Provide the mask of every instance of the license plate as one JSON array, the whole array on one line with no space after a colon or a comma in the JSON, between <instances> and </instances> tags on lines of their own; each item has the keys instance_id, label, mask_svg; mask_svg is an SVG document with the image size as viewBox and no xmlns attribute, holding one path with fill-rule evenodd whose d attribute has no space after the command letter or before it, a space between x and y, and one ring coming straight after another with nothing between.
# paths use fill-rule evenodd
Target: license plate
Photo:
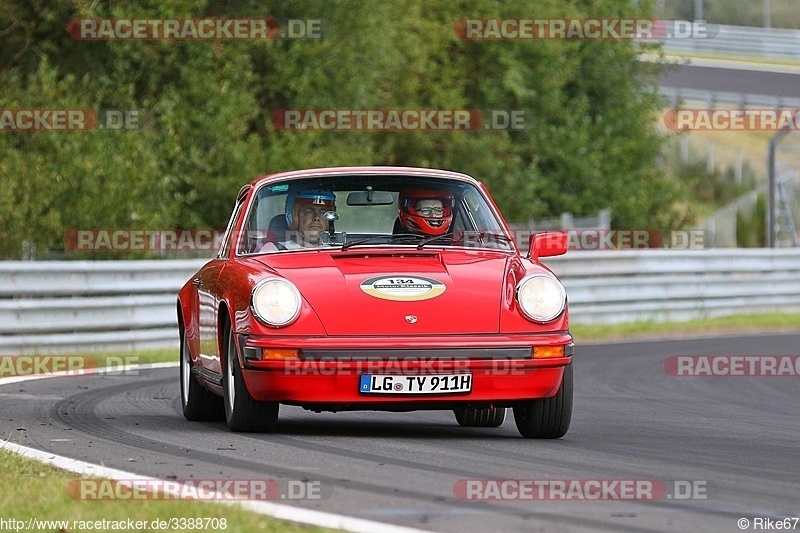
<instances>
[{"instance_id":1,"label":"license plate","mask_svg":"<svg viewBox=\"0 0 800 533\"><path fill-rule=\"evenodd\" d=\"M472 373L460 373L458 374L434 375L410 375L412 376L365 374L360 376L360 385L359 389L361 393L396 394L441 394L470 392L472 388Z\"/></svg>"}]
</instances>

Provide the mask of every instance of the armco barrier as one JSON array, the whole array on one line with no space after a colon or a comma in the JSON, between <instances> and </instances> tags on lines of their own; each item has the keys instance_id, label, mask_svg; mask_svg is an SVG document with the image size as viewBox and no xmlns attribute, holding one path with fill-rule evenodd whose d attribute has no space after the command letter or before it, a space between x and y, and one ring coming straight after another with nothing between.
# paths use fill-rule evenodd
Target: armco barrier
<instances>
[{"instance_id":1,"label":"armco barrier","mask_svg":"<svg viewBox=\"0 0 800 533\"><path fill-rule=\"evenodd\" d=\"M609 324L643 320L664 321L682 321L733 314L800 310L800 249L720 249L681 251L668 250L569 252L566 256L546 259L546 263L561 279L567 290L572 323Z\"/></svg>"},{"instance_id":2,"label":"armco barrier","mask_svg":"<svg viewBox=\"0 0 800 533\"><path fill-rule=\"evenodd\" d=\"M0 262L0 355L106 350L128 350L177 346L176 311L177 291L205 261L201 260L139 261Z\"/></svg>"},{"instance_id":3,"label":"armco barrier","mask_svg":"<svg viewBox=\"0 0 800 533\"><path fill-rule=\"evenodd\" d=\"M176 261L22 262L0 262L0 355L100 350L111 351L177 346L176 291L203 263L202 259ZM568 291L572 323L601 323L610 325L637 320L686 320L737 313L800 310L800 249L699 250L695 251L648 250L571 252L563 256L544 260L563 281Z\"/></svg>"},{"instance_id":4,"label":"armco barrier","mask_svg":"<svg viewBox=\"0 0 800 533\"><path fill-rule=\"evenodd\" d=\"M671 54L705 54L786 60L800 61L800 30L708 24L709 28L713 27L715 31L697 37L684 39L674 38L664 40L664 52Z\"/></svg>"}]
</instances>

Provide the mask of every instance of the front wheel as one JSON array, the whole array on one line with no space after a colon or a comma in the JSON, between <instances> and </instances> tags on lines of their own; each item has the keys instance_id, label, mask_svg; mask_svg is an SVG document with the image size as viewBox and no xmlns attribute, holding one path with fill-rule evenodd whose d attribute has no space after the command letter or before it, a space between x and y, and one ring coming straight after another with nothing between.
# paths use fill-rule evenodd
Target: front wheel
<instances>
[{"instance_id":1,"label":"front wheel","mask_svg":"<svg viewBox=\"0 0 800 533\"><path fill-rule=\"evenodd\" d=\"M506 418L507 408L500 408L490 407L488 408L460 408L454 410L455 417L460 426L465 427L498 427L502 425Z\"/></svg>"},{"instance_id":2,"label":"front wheel","mask_svg":"<svg viewBox=\"0 0 800 533\"><path fill-rule=\"evenodd\" d=\"M278 419L279 404L275 402L261 402L252 398L245 385L236 350L235 339L232 330L229 326L226 333L224 360L225 370L223 374L223 385L226 423L235 432L271 432L274 428Z\"/></svg>"},{"instance_id":3,"label":"front wheel","mask_svg":"<svg viewBox=\"0 0 800 533\"><path fill-rule=\"evenodd\" d=\"M220 398L204 388L192 374L191 370L193 366L185 330L181 330L180 344L180 369L182 410L185 418L191 421L216 421L222 419L222 402Z\"/></svg>"},{"instance_id":4,"label":"front wheel","mask_svg":"<svg viewBox=\"0 0 800 533\"><path fill-rule=\"evenodd\" d=\"M573 391L573 367L571 363L565 367L561 385L556 395L549 398L543 398L532 400L519 404L513 408L515 422L519 431L523 437L541 439L556 439L562 437L567 433L571 422Z\"/></svg>"}]
</instances>

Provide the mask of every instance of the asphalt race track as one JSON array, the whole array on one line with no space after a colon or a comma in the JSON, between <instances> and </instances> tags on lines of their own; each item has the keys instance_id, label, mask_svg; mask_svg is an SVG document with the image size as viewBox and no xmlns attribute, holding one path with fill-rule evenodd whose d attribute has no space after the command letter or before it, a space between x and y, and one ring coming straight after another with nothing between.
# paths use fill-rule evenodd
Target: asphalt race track
<instances>
[{"instance_id":1,"label":"asphalt race track","mask_svg":"<svg viewBox=\"0 0 800 533\"><path fill-rule=\"evenodd\" d=\"M730 92L756 94L780 97L800 98L800 74L785 72L769 72L754 70L747 70L689 65L676 65L666 68L664 73L657 82L659 86L722 92Z\"/></svg>"},{"instance_id":2,"label":"asphalt race track","mask_svg":"<svg viewBox=\"0 0 800 533\"><path fill-rule=\"evenodd\" d=\"M791 334L578 346L575 358L575 406L571 431L560 441L530 441L519 437L511 417L498 429L459 428L451 412L313 414L296 407L283 407L277 434L232 434L223 423L190 423L180 414L178 368L142 370L135 375L63 377L0 386L2 435L10 441L49 452L149 476L177 479L275 479L283 485L293 481L316 482L322 497L282 503L427 530L442 531L689 531L738 531L737 519L800 517L800 379L796 377L675 377L667 374L663 362L671 355L799 355L800 333ZM570 500L466 501L453 495L458 480L649 480L663 485L668 493L655 501Z\"/></svg>"}]
</instances>

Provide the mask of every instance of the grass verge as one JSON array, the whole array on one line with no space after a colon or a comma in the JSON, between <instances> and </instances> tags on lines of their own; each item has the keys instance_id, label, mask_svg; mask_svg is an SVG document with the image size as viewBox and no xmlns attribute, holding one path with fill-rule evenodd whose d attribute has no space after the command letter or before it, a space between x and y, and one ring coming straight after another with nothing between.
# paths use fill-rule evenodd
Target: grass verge
<instances>
[{"instance_id":1,"label":"grass verge","mask_svg":"<svg viewBox=\"0 0 800 533\"><path fill-rule=\"evenodd\" d=\"M157 349L141 350L129 352L92 353L84 355L93 358L98 367L129 365L152 363L172 362L179 363L179 350L176 346L175 348Z\"/></svg>"},{"instance_id":2,"label":"grass verge","mask_svg":"<svg viewBox=\"0 0 800 533\"><path fill-rule=\"evenodd\" d=\"M96 527L95 521L118 521L123 524L128 520L148 522L145 531L158 531L159 527L152 527L153 520L192 519L205 518L224 519L226 528L222 528L220 522L215 522L219 527L191 527L192 522L186 522L184 527L172 528L171 531L212 531L247 532L251 531L268 532L300 532L331 531L280 520L247 511L236 506L205 502L165 500L150 500L124 501L113 500L95 501L76 500L70 497L67 489L70 482L79 475L0 449L0 482L5 489L0 502L0 515L9 526L8 520L13 519L25 522L19 529L3 527L7 530L23 530L28 526L27 521L32 518L42 521L66 521L66 523L39 524L34 530L73 532L95 530L114 530L109 523L104 527Z\"/></svg>"},{"instance_id":3,"label":"grass verge","mask_svg":"<svg viewBox=\"0 0 800 533\"><path fill-rule=\"evenodd\" d=\"M796 60L788 59L770 58L757 56L721 54L693 52L680 52L674 51L672 52L665 52L665 59L672 60L692 59L694 58L701 59L716 60L755 64L782 66L800 66L800 62Z\"/></svg>"},{"instance_id":4,"label":"grass verge","mask_svg":"<svg viewBox=\"0 0 800 533\"><path fill-rule=\"evenodd\" d=\"M645 321L612 325L585 325L578 323L572 323L570 329L575 338L576 344L631 339L662 338L677 338L687 336L723 334L772 332L800 330L800 313L764 313L762 314L745 314L697 320L688 322L661 322Z\"/></svg>"}]
</instances>

